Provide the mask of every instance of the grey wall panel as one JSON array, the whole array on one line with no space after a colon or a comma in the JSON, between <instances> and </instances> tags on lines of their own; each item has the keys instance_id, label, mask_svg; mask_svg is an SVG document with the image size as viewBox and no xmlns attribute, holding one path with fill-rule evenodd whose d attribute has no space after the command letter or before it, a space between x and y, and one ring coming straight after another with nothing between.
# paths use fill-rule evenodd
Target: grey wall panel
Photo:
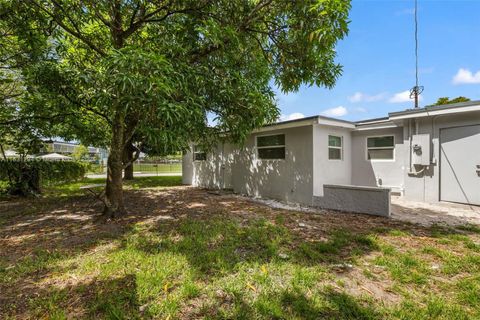
<instances>
[{"instance_id":1,"label":"grey wall panel","mask_svg":"<svg viewBox=\"0 0 480 320\"><path fill-rule=\"evenodd\" d=\"M235 192L252 196L270 198L309 205L312 203L312 187L313 189L312 166L312 126L306 126L294 128L265 132L251 135L243 147L235 151L232 173L233 186ZM255 143L256 137L263 135L271 135L273 134L285 134L286 155L284 160L263 160L258 158Z\"/></svg>"},{"instance_id":2,"label":"grey wall panel","mask_svg":"<svg viewBox=\"0 0 480 320\"><path fill-rule=\"evenodd\" d=\"M361 186L388 187L397 192L402 191L404 187L405 155L408 151L404 144L403 131L402 127L396 128L378 129L363 131L356 131L352 133L352 184ZM367 160L367 138L374 136L386 136L392 134L395 138L395 143L394 160Z\"/></svg>"},{"instance_id":3,"label":"grey wall panel","mask_svg":"<svg viewBox=\"0 0 480 320\"><path fill-rule=\"evenodd\" d=\"M480 205L480 125L474 125L472 126L463 126L459 127L445 128L440 131L440 186L441 200L455 202L477 205Z\"/></svg>"},{"instance_id":4,"label":"grey wall panel","mask_svg":"<svg viewBox=\"0 0 480 320\"><path fill-rule=\"evenodd\" d=\"M418 134L428 133L432 137L431 154L432 164L425 168L421 175L409 175L408 170L405 170L405 196L408 200L431 202L437 202L441 200L440 191L440 164L441 160L440 137L441 130L448 128L476 125L480 125L480 112L475 111L462 114L450 114L432 117L428 117L417 119L418 124L416 126L412 119L412 129L418 126ZM408 119L404 124L404 141L408 149L409 144L408 133ZM409 161L408 153L405 153L405 162L408 168ZM464 156L466 166L468 160ZM417 170L422 168L413 168Z\"/></svg>"},{"instance_id":5,"label":"grey wall panel","mask_svg":"<svg viewBox=\"0 0 480 320\"><path fill-rule=\"evenodd\" d=\"M334 185L324 185L324 196L320 197L314 195L313 205L325 209L330 209L348 212L362 213L388 217L390 216L390 190L386 188L350 186Z\"/></svg>"},{"instance_id":6,"label":"grey wall panel","mask_svg":"<svg viewBox=\"0 0 480 320\"><path fill-rule=\"evenodd\" d=\"M351 129L319 125L313 125L313 194L317 196L323 196L323 184L351 184L352 155L351 134ZM329 160L328 155L328 136L331 135L342 137L343 149L343 155L341 160Z\"/></svg>"}]
</instances>

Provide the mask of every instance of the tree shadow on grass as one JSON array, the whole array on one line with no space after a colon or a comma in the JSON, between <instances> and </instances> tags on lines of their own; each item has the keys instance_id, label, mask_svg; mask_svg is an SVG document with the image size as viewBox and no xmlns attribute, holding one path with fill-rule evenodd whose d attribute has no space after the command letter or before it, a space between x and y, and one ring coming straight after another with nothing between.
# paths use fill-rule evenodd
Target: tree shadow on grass
<instances>
[{"instance_id":1,"label":"tree shadow on grass","mask_svg":"<svg viewBox=\"0 0 480 320\"><path fill-rule=\"evenodd\" d=\"M142 314L139 310L140 307L136 290L136 281L134 275L129 274L118 278L106 279L100 279L94 278L87 281L65 286L60 288L52 286L45 288L39 290L37 297L29 301L29 308L35 317L40 318L58 319L67 318L110 319L140 319Z\"/></svg>"},{"instance_id":2,"label":"tree shadow on grass","mask_svg":"<svg viewBox=\"0 0 480 320\"><path fill-rule=\"evenodd\" d=\"M136 245L138 249L150 254L169 252L180 254L188 259L189 263L196 271L200 277L205 277L224 274L235 270L238 265L244 263L251 263L262 264L272 262L287 262L307 266L339 264L349 262L355 256L366 254L378 248L374 240L367 234L353 234L343 230L332 230L324 234L325 239L321 241L306 241L283 226L274 224L263 218L240 222L235 219L229 219L225 217L213 217L209 219L188 219L178 223L162 223L151 230L153 237L146 237Z\"/></svg>"},{"instance_id":3,"label":"tree shadow on grass","mask_svg":"<svg viewBox=\"0 0 480 320\"><path fill-rule=\"evenodd\" d=\"M225 309L221 302L217 300L217 304L212 306L208 312L211 319L256 319L260 318L265 319L304 319L308 320L325 319L367 320L380 319L384 319L384 315L373 306L371 302L363 301L345 293L341 293L329 288L325 288L314 297L308 296L299 290L293 289L289 289L279 292L274 295L264 296L260 295L254 303L248 302L246 295L237 295L232 302L233 306L229 309Z\"/></svg>"},{"instance_id":4,"label":"tree shadow on grass","mask_svg":"<svg viewBox=\"0 0 480 320\"><path fill-rule=\"evenodd\" d=\"M450 228L439 226L425 227L381 217L375 217L359 214L332 212L321 214L306 213L274 209L252 203L245 199L236 199L244 209L240 209L228 205L231 198L224 196L207 195L203 190L188 191L194 196L189 199L172 204L177 214L173 220L157 220L148 226L150 231L155 237L147 238L137 245L139 250L154 254L161 252L171 252L183 255L200 276L210 276L232 271L241 263L254 263L261 264L276 261L286 261L304 266L313 266L321 264L328 267L351 263L357 258L379 250L377 237L396 233L421 237L434 237L448 233L462 233L467 235L477 230ZM306 221L306 227L299 227L299 221Z\"/></svg>"}]
</instances>

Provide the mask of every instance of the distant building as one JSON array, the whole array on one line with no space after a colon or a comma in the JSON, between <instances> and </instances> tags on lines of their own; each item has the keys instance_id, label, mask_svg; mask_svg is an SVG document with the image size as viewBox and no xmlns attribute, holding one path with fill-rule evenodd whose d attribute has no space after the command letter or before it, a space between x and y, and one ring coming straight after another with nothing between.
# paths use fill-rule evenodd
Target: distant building
<instances>
[{"instance_id":1,"label":"distant building","mask_svg":"<svg viewBox=\"0 0 480 320\"><path fill-rule=\"evenodd\" d=\"M53 141L45 141L45 145L42 151L43 154L48 153L57 153L63 155L70 156L74 153L75 149L81 145L77 143L58 141ZM95 161L100 163L105 162L108 157L108 150L101 148L89 146L87 147L89 156L89 161Z\"/></svg>"}]
</instances>

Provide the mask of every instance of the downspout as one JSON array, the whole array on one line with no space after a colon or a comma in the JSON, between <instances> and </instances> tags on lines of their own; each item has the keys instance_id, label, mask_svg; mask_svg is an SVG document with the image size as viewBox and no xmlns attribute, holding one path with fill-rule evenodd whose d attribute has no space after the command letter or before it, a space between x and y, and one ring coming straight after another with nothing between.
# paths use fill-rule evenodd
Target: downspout
<instances>
[{"instance_id":1,"label":"downspout","mask_svg":"<svg viewBox=\"0 0 480 320\"><path fill-rule=\"evenodd\" d=\"M412 173L412 123L412 119L408 119L409 123L408 135L409 141L409 175L411 171Z\"/></svg>"}]
</instances>

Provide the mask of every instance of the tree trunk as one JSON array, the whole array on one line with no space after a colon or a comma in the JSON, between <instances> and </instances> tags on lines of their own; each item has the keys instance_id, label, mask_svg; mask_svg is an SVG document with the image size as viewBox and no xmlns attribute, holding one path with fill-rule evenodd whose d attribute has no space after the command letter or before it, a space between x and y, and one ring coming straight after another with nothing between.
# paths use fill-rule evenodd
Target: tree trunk
<instances>
[{"instance_id":1,"label":"tree trunk","mask_svg":"<svg viewBox=\"0 0 480 320\"><path fill-rule=\"evenodd\" d=\"M124 126L125 116L123 111L117 111L114 118L112 132L112 137L107 165L107 177L105 195L105 202L104 215L108 218L114 218L125 213L125 210L123 198L123 186L122 177L123 165L124 133Z\"/></svg>"},{"instance_id":2,"label":"tree trunk","mask_svg":"<svg viewBox=\"0 0 480 320\"><path fill-rule=\"evenodd\" d=\"M130 164L126 166L124 170L124 180L132 180L134 179L133 168L133 160L134 156L133 151L131 147L131 144L125 146L124 151L124 163L128 163Z\"/></svg>"}]
</instances>

